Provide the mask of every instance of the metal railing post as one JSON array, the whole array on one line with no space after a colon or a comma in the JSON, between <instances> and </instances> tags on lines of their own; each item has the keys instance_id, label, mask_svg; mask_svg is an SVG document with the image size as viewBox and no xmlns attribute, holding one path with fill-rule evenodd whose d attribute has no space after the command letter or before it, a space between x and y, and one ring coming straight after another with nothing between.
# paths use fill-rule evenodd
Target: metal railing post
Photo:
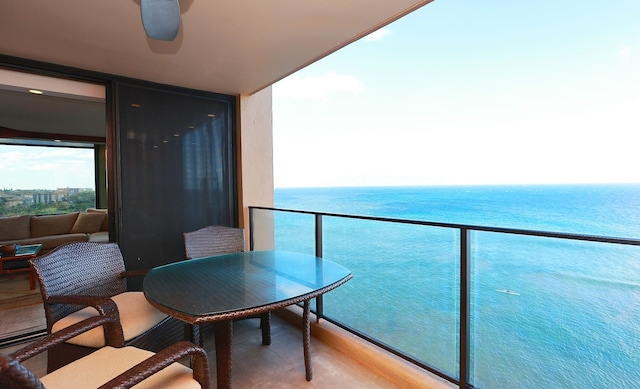
<instances>
[{"instance_id":1,"label":"metal railing post","mask_svg":"<svg viewBox=\"0 0 640 389\"><path fill-rule=\"evenodd\" d=\"M470 231L466 228L461 228L460 231L460 330L460 348L459 352L460 356L459 367L459 388L464 389L469 387L470 369Z\"/></svg>"},{"instance_id":2,"label":"metal railing post","mask_svg":"<svg viewBox=\"0 0 640 389\"><path fill-rule=\"evenodd\" d=\"M250 207L249 208L249 250L253 252L254 246L254 208Z\"/></svg>"},{"instance_id":3,"label":"metal railing post","mask_svg":"<svg viewBox=\"0 0 640 389\"><path fill-rule=\"evenodd\" d=\"M323 256L323 237L322 218L322 214L315 214L315 256L322 258ZM323 295L319 295L316 299L316 322L318 323L323 316Z\"/></svg>"}]
</instances>

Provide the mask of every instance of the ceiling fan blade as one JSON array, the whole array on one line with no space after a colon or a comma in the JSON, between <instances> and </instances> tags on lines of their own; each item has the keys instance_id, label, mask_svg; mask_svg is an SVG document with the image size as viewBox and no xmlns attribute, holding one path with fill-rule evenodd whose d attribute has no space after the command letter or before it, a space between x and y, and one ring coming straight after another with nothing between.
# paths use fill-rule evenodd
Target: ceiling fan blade
<instances>
[{"instance_id":1,"label":"ceiling fan blade","mask_svg":"<svg viewBox=\"0 0 640 389\"><path fill-rule=\"evenodd\" d=\"M178 0L141 0L141 13L143 26L146 33L149 38L158 40L171 41L175 39L178 33L180 26L180 21L181 15Z\"/></svg>"}]
</instances>

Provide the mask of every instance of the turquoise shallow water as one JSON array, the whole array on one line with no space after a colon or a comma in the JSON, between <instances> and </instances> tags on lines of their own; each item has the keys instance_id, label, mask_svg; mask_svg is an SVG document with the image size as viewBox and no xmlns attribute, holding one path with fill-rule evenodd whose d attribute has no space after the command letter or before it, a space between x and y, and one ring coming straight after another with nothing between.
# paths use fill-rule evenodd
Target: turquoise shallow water
<instances>
[{"instance_id":1,"label":"turquoise shallow water","mask_svg":"<svg viewBox=\"0 0 640 389\"><path fill-rule=\"evenodd\" d=\"M637 367L640 363L640 250L632 247L480 232L472 233L472 382L478 388L637 388L640 377ZM352 270L354 279L326 296L325 312L332 317L407 353L420 360L453 376L458 375L458 230L332 218L324 220L324 256L340 262ZM430 187L410 188L328 188L276 189L276 207L293 209L476 225L634 238L640 238L640 185L582 185L576 186ZM313 253L313 218L307 215L276 214L277 248Z\"/></svg>"}]
</instances>

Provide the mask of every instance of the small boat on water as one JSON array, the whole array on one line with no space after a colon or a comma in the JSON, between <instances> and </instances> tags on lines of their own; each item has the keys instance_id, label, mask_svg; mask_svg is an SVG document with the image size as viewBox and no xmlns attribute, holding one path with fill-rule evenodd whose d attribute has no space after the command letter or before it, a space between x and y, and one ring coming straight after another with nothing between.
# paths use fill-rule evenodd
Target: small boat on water
<instances>
[{"instance_id":1,"label":"small boat on water","mask_svg":"<svg viewBox=\"0 0 640 389\"><path fill-rule=\"evenodd\" d=\"M507 294L516 296L520 296L520 294L514 291L506 289L497 289L494 291Z\"/></svg>"}]
</instances>

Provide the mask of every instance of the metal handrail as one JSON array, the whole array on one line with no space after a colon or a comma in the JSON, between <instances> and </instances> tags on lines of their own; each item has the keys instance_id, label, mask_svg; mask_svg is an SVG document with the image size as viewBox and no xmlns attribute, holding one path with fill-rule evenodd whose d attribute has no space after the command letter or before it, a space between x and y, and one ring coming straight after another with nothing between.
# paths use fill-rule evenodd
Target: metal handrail
<instances>
[{"instance_id":1,"label":"metal handrail","mask_svg":"<svg viewBox=\"0 0 640 389\"><path fill-rule=\"evenodd\" d=\"M249 206L250 214L255 209L325 216L376 221L428 226L456 229L460 230L465 229L472 231L478 231L542 237L606 243L640 246L640 239L615 237L583 234L554 232L548 231L532 230L484 226L441 222L424 221L407 219L345 214L277 208L258 206Z\"/></svg>"}]
</instances>

